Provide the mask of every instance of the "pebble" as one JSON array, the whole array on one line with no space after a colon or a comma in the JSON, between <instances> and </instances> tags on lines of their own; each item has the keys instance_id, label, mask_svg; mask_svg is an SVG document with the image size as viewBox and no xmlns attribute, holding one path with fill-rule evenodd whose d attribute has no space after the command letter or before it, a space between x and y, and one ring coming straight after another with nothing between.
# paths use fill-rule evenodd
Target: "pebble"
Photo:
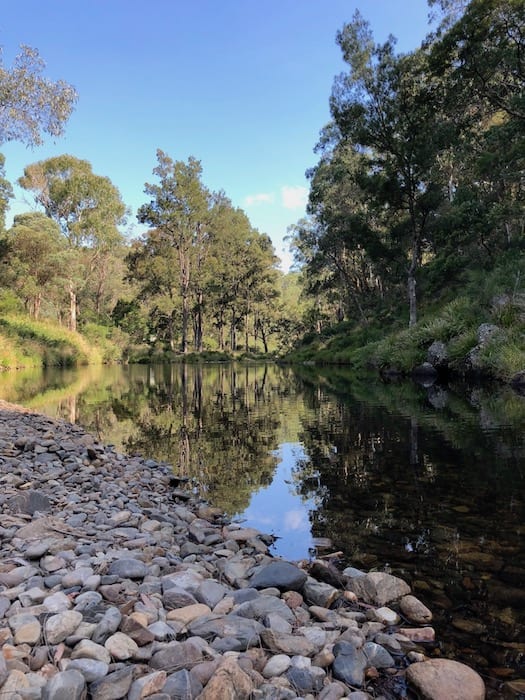
<instances>
[{"instance_id":1,"label":"pebble","mask_svg":"<svg viewBox=\"0 0 525 700\"><path fill-rule=\"evenodd\" d=\"M74 700L88 697L94 700L194 698L212 700L223 697L286 700L296 698L335 700L342 698L403 697L405 683L423 697L450 697L447 673L467 680L475 698L485 690L480 676L461 664L439 666L446 659L427 659L425 645L435 638L430 610L412 595L406 582L385 572L365 572L350 566L326 582L315 577L327 569L322 562L289 562L272 556L267 548L272 539L256 530L229 523L225 515L202 500L191 485L178 484L169 465L116 452L76 426L0 403L0 503L2 518L0 545L0 697L51 700ZM442 679L436 677L436 667L447 671Z\"/></svg>"}]
</instances>

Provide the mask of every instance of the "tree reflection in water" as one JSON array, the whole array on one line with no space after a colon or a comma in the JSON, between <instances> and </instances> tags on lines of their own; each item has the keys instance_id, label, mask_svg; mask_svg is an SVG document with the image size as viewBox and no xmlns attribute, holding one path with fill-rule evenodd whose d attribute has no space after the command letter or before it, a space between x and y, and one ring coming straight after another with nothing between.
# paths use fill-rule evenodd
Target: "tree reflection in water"
<instances>
[{"instance_id":1,"label":"tree reflection in water","mask_svg":"<svg viewBox=\"0 0 525 700\"><path fill-rule=\"evenodd\" d=\"M68 420L73 410L79 423L119 449L171 463L176 473L197 479L207 500L231 514L243 517L288 516L289 530L283 529L288 558L304 557L312 536L332 539L334 549L344 551L344 562L364 568L387 568L406 579L437 616L437 626L444 625L447 655L456 655L482 670L507 667L517 674L525 654L524 628L525 616L525 546L523 534L525 490L525 399L508 390L450 386L425 388L409 383L387 385L377 381L359 383L348 373L334 368L318 371L302 368L299 373L278 365L226 364L88 368L73 372L0 374L0 396Z\"/></svg>"}]
</instances>

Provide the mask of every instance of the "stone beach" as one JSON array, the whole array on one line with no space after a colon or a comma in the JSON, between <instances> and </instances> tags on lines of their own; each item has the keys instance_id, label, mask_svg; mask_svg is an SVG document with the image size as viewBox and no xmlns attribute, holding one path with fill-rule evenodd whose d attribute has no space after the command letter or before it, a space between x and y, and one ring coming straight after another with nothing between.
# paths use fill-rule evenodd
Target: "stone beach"
<instances>
[{"instance_id":1,"label":"stone beach","mask_svg":"<svg viewBox=\"0 0 525 700\"><path fill-rule=\"evenodd\" d=\"M233 522L178 479L171 467L142 457L122 455L76 426L0 402L0 700L66 700L171 699L190 700L319 698L323 700L420 697L429 700L475 700L486 697L482 677L464 664L439 657L430 610L416 598L403 580L381 571L365 572L351 567L338 571L328 558L294 564L270 555L272 537Z\"/></svg>"}]
</instances>

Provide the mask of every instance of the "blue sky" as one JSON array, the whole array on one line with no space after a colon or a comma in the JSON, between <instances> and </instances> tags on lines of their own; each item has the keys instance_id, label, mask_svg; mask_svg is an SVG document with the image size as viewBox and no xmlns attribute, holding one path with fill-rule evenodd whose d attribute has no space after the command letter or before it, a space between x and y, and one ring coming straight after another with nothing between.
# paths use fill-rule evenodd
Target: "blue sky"
<instances>
[{"instance_id":1,"label":"blue sky","mask_svg":"<svg viewBox=\"0 0 525 700\"><path fill-rule=\"evenodd\" d=\"M270 235L285 267L289 259L283 240L287 227L303 216L307 190L306 169L317 163L313 150L320 130L329 120L328 101L334 76L345 69L334 36L358 9L370 22L377 42L385 40L390 33L397 37L399 52L417 48L428 29L426 0L141 0L25 0L21 2L4 2L0 16L0 39L4 64L10 67L21 43L37 48L46 63L46 77L73 83L80 97L63 137L32 150L16 143L3 144L8 179L14 183L29 163L66 152L91 162L95 173L110 177L131 210L128 234L137 236L144 229L136 222L135 211L145 201L144 182L152 181L158 147L175 160L186 160L191 154L202 162L204 184L212 190L224 190L235 206L243 208L256 228ZM11 216L34 207L28 194L16 188L16 199L11 206Z\"/></svg>"}]
</instances>

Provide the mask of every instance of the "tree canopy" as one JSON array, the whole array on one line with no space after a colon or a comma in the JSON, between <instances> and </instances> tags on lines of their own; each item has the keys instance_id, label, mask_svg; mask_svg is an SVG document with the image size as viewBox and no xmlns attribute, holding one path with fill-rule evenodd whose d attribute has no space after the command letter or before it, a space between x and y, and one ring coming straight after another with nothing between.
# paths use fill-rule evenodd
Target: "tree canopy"
<instances>
[{"instance_id":1,"label":"tree canopy","mask_svg":"<svg viewBox=\"0 0 525 700\"><path fill-rule=\"evenodd\" d=\"M74 88L63 80L53 81L43 75L45 64L36 49L23 45L11 68L4 67L0 48L0 144L12 141L19 141L29 146L37 146L43 143L44 134L56 137L62 135L65 125L71 114L78 97Z\"/></svg>"}]
</instances>

